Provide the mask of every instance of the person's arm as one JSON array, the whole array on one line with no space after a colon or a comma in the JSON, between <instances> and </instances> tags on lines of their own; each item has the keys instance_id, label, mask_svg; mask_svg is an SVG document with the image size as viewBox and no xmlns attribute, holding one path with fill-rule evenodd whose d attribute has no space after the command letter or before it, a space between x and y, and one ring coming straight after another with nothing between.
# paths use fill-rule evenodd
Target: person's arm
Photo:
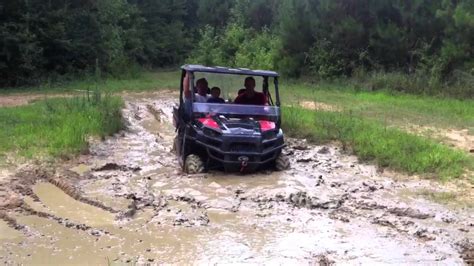
<instances>
[{"instance_id":1,"label":"person's arm","mask_svg":"<svg viewBox=\"0 0 474 266\"><path fill-rule=\"evenodd\" d=\"M184 93L185 98L187 99L191 99L191 95L190 84L190 75L187 71L183 81Z\"/></svg>"}]
</instances>

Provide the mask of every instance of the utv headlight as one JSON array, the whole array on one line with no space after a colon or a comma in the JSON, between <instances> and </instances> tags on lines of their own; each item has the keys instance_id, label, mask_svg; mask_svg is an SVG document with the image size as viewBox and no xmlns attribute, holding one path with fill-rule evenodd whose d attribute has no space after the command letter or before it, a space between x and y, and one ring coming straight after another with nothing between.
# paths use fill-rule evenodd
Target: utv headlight
<instances>
[{"instance_id":1,"label":"utv headlight","mask_svg":"<svg viewBox=\"0 0 474 266\"><path fill-rule=\"evenodd\" d=\"M264 139L273 139L277 137L277 132L274 130L270 131L264 132L262 134Z\"/></svg>"},{"instance_id":2,"label":"utv headlight","mask_svg":"<svg viewBox=\"0 0 474 266\"><path fill-rule=\"evenodd\" d=\"M219 137L221 134L218 132L209 128L205 127L203 130L203 133L208 136L211 137L216 138L214 137Z\"/></svg>"}]
</instances>

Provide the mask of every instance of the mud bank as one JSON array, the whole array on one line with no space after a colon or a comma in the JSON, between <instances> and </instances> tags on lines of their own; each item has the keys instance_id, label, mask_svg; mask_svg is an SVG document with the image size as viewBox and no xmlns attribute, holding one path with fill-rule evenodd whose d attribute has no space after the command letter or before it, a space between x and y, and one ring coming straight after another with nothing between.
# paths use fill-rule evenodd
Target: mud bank
<instances>
[{"instance_id":1,"label":"mud bank","mask_svg":"<svg viewBox=\"0 0 474 266\"><path fill-rule=\"evenodd\" d=\"M302 140L288 139L288 147L285 151L291 158L293 168L284 172L267 171L248 175L236 175L217 172L188 176L181 172L171 151L174 133L171 121L172 100L169 95L125 95L126 107L123 112L127 130L102 142L92 144L90 154L54 170L22 169L1 186L0 225L0 263L48 264L171 263L180 264L203 263L298 263L309 264L320 263L463 264L473 259L474 226L474 212L469 208L451 208L426 200L415 193L420 190L445 191L445 186L435 182L394 178L389 174L380 173L375 167L359 163L355 157L342 153L337 146L313 146Z\"/></svg>"}]
</instances>

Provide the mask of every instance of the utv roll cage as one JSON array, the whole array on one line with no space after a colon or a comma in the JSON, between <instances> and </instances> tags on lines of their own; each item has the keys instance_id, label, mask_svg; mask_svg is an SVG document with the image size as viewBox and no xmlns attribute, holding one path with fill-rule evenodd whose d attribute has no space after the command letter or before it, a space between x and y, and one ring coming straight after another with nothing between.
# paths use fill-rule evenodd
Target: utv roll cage
<instances>
[{"instance_id":1,"label":"utv roll cage","mask_svg":"<svg viewBox=\"0 0 474 266\"><path fill-rule=\"evenodd\" d=\"M188 72L192 73L190 83L193 87L193 92L195 84L194 75L195 72L204 73L211 73L222 74L237 75L248 76L263 77L263 93L270 95L269 92L269 87L268 80L270 77L274 78L275 94L275 102L273 102L273 98L269 97L269 104L271 105L280 106L280 99L278 85L278 79L279 75L277 72L264 70L253 70L245 68L234 68L215 66L216 67L211 67L200 65L194 65L189 64L181 66L181 70L182 68L180 87L180 106L183 106L184 97L183 96L183 81L187 71ZM194 103L194 94L192 94L192 98L191 102Z\"/></svg>"}]
</instances>

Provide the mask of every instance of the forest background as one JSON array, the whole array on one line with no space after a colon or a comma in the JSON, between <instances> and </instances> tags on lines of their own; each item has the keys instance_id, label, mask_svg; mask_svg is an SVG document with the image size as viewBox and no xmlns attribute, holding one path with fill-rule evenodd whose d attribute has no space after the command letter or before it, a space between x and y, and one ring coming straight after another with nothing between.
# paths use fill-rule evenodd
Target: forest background
<instances>
[{"instance_id":1,"label":"forest background","mask_svg":"<svg viewBox=\"0 0 474 266\"><path fill-rule=\"evenodd\" d=\"M326 80L351 80L364 85L362 89L373 90L386 89L418 94L439 95L460 98L473 98L474 91L474 1L470 0L159 0L1 0L0 9L0 88L29 86L47 82L63 81L93 74L98 71L114 78L127 78L139 75L145 69L172 67L185 63L244 67L277 70L287 77L309 79L313 81Z\"/></svg>"}]
</instances>

